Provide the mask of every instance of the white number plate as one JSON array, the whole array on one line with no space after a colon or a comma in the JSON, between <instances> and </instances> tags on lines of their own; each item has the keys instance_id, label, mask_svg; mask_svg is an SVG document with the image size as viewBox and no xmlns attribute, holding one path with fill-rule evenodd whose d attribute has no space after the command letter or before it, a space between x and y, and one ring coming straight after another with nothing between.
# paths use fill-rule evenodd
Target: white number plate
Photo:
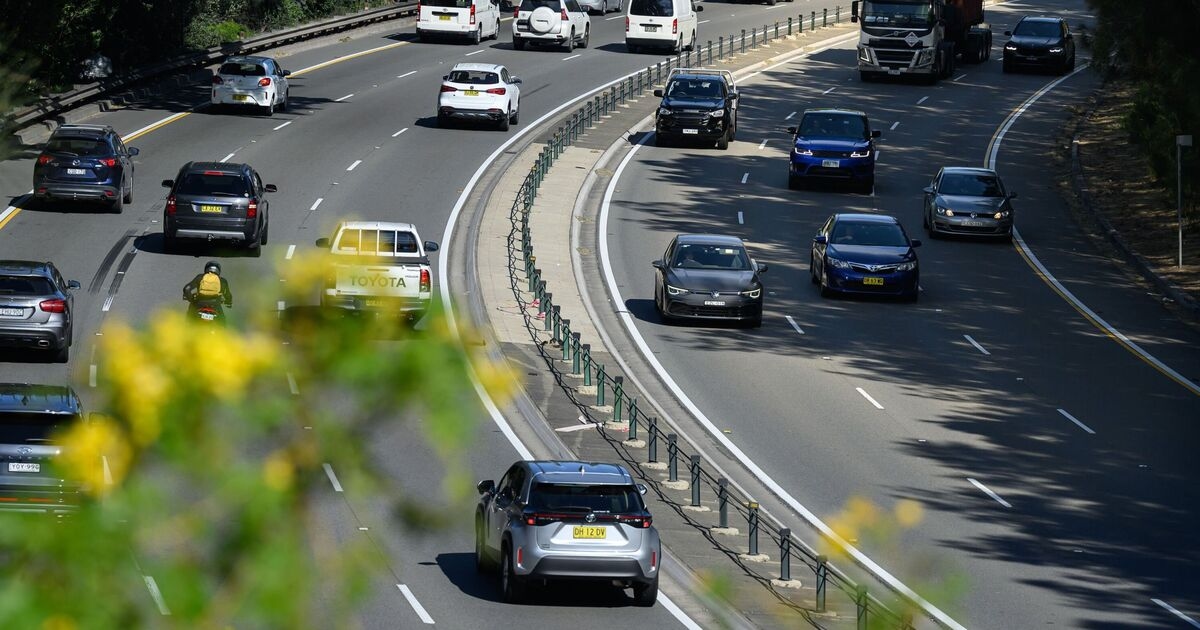
<instances>
[{"instance_id":1,"label":"white number plate","mask_svg":"<svg viewBox=\"0 0 1200 630\"><path fill-rule=\"evenodd\" d=\"M209 321L215 321L216 317L215 313L207 312L200 312L199 315L202 320Z\"/></svg>"},{"instance_id":2,"label":"white number plate","mask_svg":"<svg viewBox=\"0 0 1200 630\"><path fill-rule=\"evenodd\" d=\"M900 75L901 71L898 69L889 69L888 72L889 75Z\"/></svg>"},{"instance_id":3,"label":"white number plate","mask_svg":"<svg viewBox=\"0 0 1200 630\"><path fill-rule=\"evenodd\" d=\"M698 129L684 129L683 128L682 133L686 135L697 135L699 131Z\"/></svg>"},{"instance_id":4,"label":"white number plate","mask_svg":"<svg viewBox=\"0 0 1200 630\"><path fill-rule=\"evenodd\" d=\"M72 175L84 175L88 172L86 169L74 168L67 168L67 174Z\"/></svg>"},{"instance_id":5,"label":"white number plate","mask_svg":"<svg viewBox=\"0 0 1200 630\"><path fill-rule=\"evenodd\" d=\"M967 227L982 227L986 224L981 221L971 220L966 220L961 223Z\"/></svg>"},{"instance_id":6,"label":"white number plate","mask_svg":"<svg viewBox=\"0 0 1200 630\"><path fill-rule=\"evenodd\" d=\"M722 300L707 300L703 302L705 306L725 306L726 302Z\"/></svg>"},{"instance_id":7,"label":"white number plate","mask_svg":"<svg viewBox=\"0 0 1200 630\"><path fill-rule=\"evenodd\" d=\"M835 168L840 167L840 160L822 160L822 167Z\"/></svg>"},{"instance_id":8,"label":"white number plate","mask_svg":"<svg viewBox=\"0 0 1200 630\"><path fill-rule=\"evenodd\" d=\"M36 473L40 472L40 464L36 463L10 462L8 465L8 472L29 472Z\"/></svg>"},{"instance_id":9,"label":"white number plate","mask_svg":"<svg viewBox=\"0 0 1200 630\"><path fill-rule=\"evenodd\" d=\"M7 317L22 317L24 314L24 309L18 308L0 308L0 316Z\"/></svg>"},{"instance_id":10,"label":"white number plate","mask_svg":"<svg viewBox=\"0 0 1200 630\"><path fill-rule=\"evenodd\" d=\"M660 26L656 25L645 25L644 28L646 32L657 32Z\"/></svg>"}]
</instances>

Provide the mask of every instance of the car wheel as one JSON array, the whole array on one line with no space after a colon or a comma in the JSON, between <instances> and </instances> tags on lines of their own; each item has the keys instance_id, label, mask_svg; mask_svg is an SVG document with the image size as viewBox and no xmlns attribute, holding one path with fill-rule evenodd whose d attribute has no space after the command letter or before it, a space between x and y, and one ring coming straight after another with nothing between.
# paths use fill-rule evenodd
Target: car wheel
<instances>
[{"instance_id":1,"label":"car wheel","mask_svg":"<svg viewBox=\"0 0 1200 630\"><path fill-rule=\"evenodd\" d=\"M122 213L124 205L123 202L123 196L118 196L110 202L109 207L109 211L113 213L118 214Z\"/></svg>"},{"instance_id":2,"label":"car wheel","mask_svg":"<svg viewBox=\"0 0 1200 630\"><path fill-rule=\"evenodd\" d=\"M860 188L860 192L863 194L870 194L873 192L875 180L873 175L864 180L864 181Z\"/></svg>"},{"instance_id":3,"label":"car wheel","mask_svg":"<svg viewBox=\"0 0 1200 630\"><path fill-rule=\"evenodd\" d=\"M511 115L511 110L504 115L499 119L497 126L500 131L505 132L509 131Z\"/></svg>"},{"instance_id":4,"label":"car wheel","mask_svg":"<svg viewBox=\"0 0 1200 630\"><path fill-rule=\"evenodd\" d=\"M789 190L800 190L802 187L802 181L798 178L789 173L788 178L788 186Z\"/></svg>"},{"instance_id":5,"label":"car wheel","mask_svg":"<svg viewBox=\"0 0 1200 630\"><path fill-rule=\"evenodd\" d=\"M261 234L259 239L247 243L246 246L247 251L251 257L257 258L261 256L262 246Z\"/></svg>"},{"instance_id":6,"label":"car wheel","mask_svg":"<svg viewBox=\"0 0 1200 630\"><path fill-rule=\"evenodd\" d=\"M651 607L656 603L658 592L658 580L656 578L647 582L636 582L633 586L635 605L642 607Z\"/></svg>"},{"instance_id":7,"label":"car wheel","mask_svg":"<svg viewBox=\"0 0 1200 630\"><path fill-rule=\"evenodd\" d=\"M723 134L716 140L716 148L719 150L727 150L729 146L729 139L727 134Z\"/></svg>"},{"instance_id":8,"label":"car wheel","mask_svg":"<svg viewBox=\"0 0 1200 630\"><path fill-rule=\"evenodd\" d=\"M579 45L579 49L580 48L586 49L588 47L590 38L590 27L585 27L585 30L583 38Z\"/></svg>"},{"instance_id":9,"label":"car wheel","mask_svg":"<svg viewBox=\"0 0 1200 630\"><path fill-rule=\"evenodd\" d=\"M696 50L696 34L693 30L691 37L690 43L686 49L690 52Z\"/></svg>"},{"instance_id":10,"label":"car wheel","mask_svg":"<svg viewBox=\"0 0 1200 630\"><path fill-rule=\"evenodd\" d=\"M498 41L499 37L499 32L501 28L501 22L498 18L495 25L495 30L491 37L491 39Z\"/></svg>"},{"instance_id":11,"label":"car wheel","mask_svg":"<svg viewBox=\"0 0 1200 630\"><path fill-rule=\"evenodd\" d=\"M274 96L272 99L266 106L261 107L262 114L266 117L272 117L275 110Z\"/></svg>"},{"instance_id":12,"label":"car wheel","mask_svg":"<svg viewBox=\"0 0 1200 630\"><path fill-rule=\"evenodd\" d=\"M287 110L290 93L290 88L287 90L285 90L284 97L279 106L279 111L283 111Z\"/></svg>"},{"instance_id":13,"label":"car wheel","mask_svg":"<svg viewBox=\"0 0 1200 630\"><path fill-rule=\"evenodd\" d=\"M269 222L263 224L261 231L260 244L265 246L268 242L269 230Z\"/></svg>"},{"instance_id":14,"label":"car wheel","mask_svg":"<svg viewBox=\"0 0 1200 630\"><path fill-rule=\"evenodd\" d=\"M519 123L519 109L518 111L514 111L510 114L509 121L510 125L515 125Z\"/></svg>"},{"instance_id":15,"label":"car wheel","mask_svg":"<svg viewBox=\"0 0 1200 630\"><path fill-rule=\"evenodd\" d=\"M1010 73L1013 71L1012 66L1008 59L1004 59L1002 63L1002 73Z\"/></svg>"},{"instance_id":16,"label":"car wheel","mask_svg":"<svg viewBox=\"0 0 1200 630\"><path fill-rule=\"evenodd\" d=\"M819 279L816 272L815 257L810 254L810 282L815 285L819 283Z\"/></svg>"},{"instance_id":17,"label":"car wheel","mask_svg":"<svg viewBox=\"0 0 1200 630\"><path fill-rule=\"evenodd\" d=\"M657 132L655 135L654 143L656 147L665 147L669 146L669 139L665 136Z\"/></svg>"},{"instance_id":18,"label":"car wheel","mask_svg":"<svg viewBox=\"0 0 1200 630\"><path fill-rule=\"evenodd\" d=\"M572 29L571 32L564 45L566 53L571 53L574 49L575 45L576 37L574 29Z\"/></svg>"},{"instance_id":19,"label":"car wheel","mask_svg":"<svg viewBox=\"0 0 1200 630\"><path fill-rule=\"evenodd\" d=\"M819 287L820 296L824 298L832 297L833 293L832 289L826 284L825 272L823 268L822 268L819 274L818 281L817 283Z\"/></svg>"},{"instance_id":20,"label":"car wheel","mask_svg":"<svg viewBox=\"0 0 1200 630\"><path fill-rule=\"evenodd\" d=\"M677 55L681 54L683 49L683 39L682 34L674 45L672 49L672 54Z\"/></svg>"},{"instance_id":21,"label":"car wheel","mask_svg":"<svg viewBox=\"0 0 1200 630\"><path fill-rule=\"evenodd\" d=\"M124 193L122 200L123 204L131 204L133 201L133 183L131 178L130 185L128 191Z\"/></svg>"},{"instance_id":22,"label":"car wheel","mask_svg":"<svg viewBox=\"0 0 1200 630\"><path fill-rule=\"evenodd\" d=\"M481 35L482 25L480 25L472 34L470 37L470 41L472 45L479 45L482 39Z\"/></svg>"},{"instance_id":23,"label":"car wheel","mask_svg":"<svg viewBox=\"0 0 1200 630\"><path fill-rule=\"evenodd\" d=\"M674 317L670 316L658 299L655 299L655 308L659 316L662 323L668 325L672 324L676 321Z\"/></svg>"},{"instance_id":24,"label":"car wheel","mask_svg":"<svg viewBox=\"0 0 1200 630\"><path fill-rule=\"evenodd\" d=\"M52 360L56 363L68 363L70 352L70 343L66 342L62 347L52 351L53 353Z\"/></svg>"},{"instance_id":25,"label":"car wheel","mask_svg":"<svg viewBox=\"0 0 1200 630\"><path fill-rule=\"evenodd\" d=\"M746 321L746 327L751 328L761 328L763 320L761 314L760 316L750 320Z\"/></svg>"},{"instance_id":26,"label":"car wheel","mask_svg":"<svg viewBox=\"0 0 1200 630\"><path fill-rule=\"evenodd\" d=\"M524 49L525 43L521 38L514 36L513 41L513 45L514 49L519 51Z\"/></svg>"},{"instance_id":27,"label":"car wheel","mask_svg":"<svg viewBox=\"0 0 1200 630\"><path fill-rule=\"evenodd\" d=\"M162 241L163 253L170 254L177 252L179 247L177 237L172 234L163 233Z\"/></svg>"},{"instance_id":28,"label":"car wheel","mask_svg":"<svg viewBox=\"0 0 1200 630\"><path fill-rule=\"evenodd\" d=\"M480 573L489 573L493 568L490 561L486 556L486 550L484 546L484 540L482 519L477 515L476 519L475 536L475 542L476 570Z\"/></svg>"},{"instance_id":29,"label":"car wheel","mask_svg":"<svg viewBox=\"0 0 1200 630\"><path fill-rule=\"evenodd\" d=\"M512 554L507 545L502 552L501 565L501 590L504 601L508 603L519 603L525 599L525 585L521 577L516 575L512 560Z\"/></svg>"}]
</instances>

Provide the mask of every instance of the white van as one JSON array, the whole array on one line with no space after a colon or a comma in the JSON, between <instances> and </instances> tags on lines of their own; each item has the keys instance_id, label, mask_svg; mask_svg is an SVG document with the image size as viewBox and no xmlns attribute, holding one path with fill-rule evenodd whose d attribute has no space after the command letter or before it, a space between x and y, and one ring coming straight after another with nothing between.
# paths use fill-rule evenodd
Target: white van
<instances>
[{"instance_id":1,"label":"white van","mask_svg":"<svg viewBox=\"0 0 1200 630\"><path fill-rule=\"evenodd\" d=\"M703 6L696 6L692 0L630 0L626 18L626 28L625 41L628 51L635 53L644 48L665 48L677 53L687 50L695 50L697 39L698 11L703 11Z\"/></svg>"},{"instance_id":2,"label":"white van","mask_svg":"<svg viewBox=\"0 0 1200 630\"><path fill-rule=\"evenodd\" d=\"M419 40L424 41L438 35L465 38L477 45L482 39L498 38L500 27L500 0L420 0L418 4L418 15L416 23L416 33Z\"/></svg>"}]
</instances>

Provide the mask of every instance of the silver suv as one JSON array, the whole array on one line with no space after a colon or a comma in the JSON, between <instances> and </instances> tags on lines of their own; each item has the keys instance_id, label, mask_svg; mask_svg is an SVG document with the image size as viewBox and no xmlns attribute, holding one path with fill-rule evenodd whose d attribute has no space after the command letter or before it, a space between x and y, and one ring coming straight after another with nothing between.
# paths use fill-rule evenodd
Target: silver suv
<instances>
[{"instance_id":1,"label":"silver suv","mask_svg":"<svg viewBox=\"0 0 1200 630\"><path fill-rule=\"evenodd\" d=\"M49 262L11 261L0 260L0 347L33 348L52 352L56 361L66 363L72 338L73 290L81 287L77 281L65 281L56 267Z\"/></svg>"},{"instance_id":2,"label":"silver suv","mask_svg":"<svg viewBox=\"0 0 1200 630\"><path fill-rule=\"evenodd\" d=\"M576 579L616 582L632 589L638 606L651 606L656 602L662 557L659 536L641 496L647 488L635 482L627 470L621 465L572 461L521 461L512 465L498 483L491 480L480 481L477 487L481 496L475 519L477 568L484 573L499 567L502 594L506 602L523 601L531 584L560 579Z\"/></svg>"}]
</instances>

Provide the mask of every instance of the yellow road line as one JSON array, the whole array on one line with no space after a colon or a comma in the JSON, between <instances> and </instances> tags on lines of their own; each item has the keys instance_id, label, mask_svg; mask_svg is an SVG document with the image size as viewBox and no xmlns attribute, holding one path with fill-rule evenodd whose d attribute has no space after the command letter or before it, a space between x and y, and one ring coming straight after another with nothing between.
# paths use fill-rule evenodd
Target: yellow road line
<instances>
[{"instance_id":1,"label":"yellow road line","mask_svg":"<svg viewBox=\"0 0 1200 630\"><path fill-rule=\"evenodd\" d=\"M295 71L291 76L297 76L336 64L379 52L410 44L412 42L406 41L393 43L340 57Z\"/></svg>"}]
</instances>

